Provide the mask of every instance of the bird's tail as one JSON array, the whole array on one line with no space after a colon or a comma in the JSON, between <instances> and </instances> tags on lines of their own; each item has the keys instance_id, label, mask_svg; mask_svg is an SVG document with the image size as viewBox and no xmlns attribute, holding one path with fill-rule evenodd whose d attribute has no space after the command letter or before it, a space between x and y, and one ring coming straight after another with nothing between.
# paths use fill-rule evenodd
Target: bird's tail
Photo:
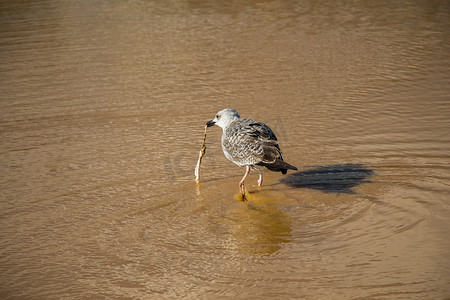
<instances>
[{"instance_id":1,"label":"bird's tail","mask_svg":"<svg viewBox=\"0 0 450 300\"><path fill-rule=\"evenodd\" d=\"M294 170L298 170L297 167L291 165L281 160L277 159L274 163L267 163L261 162L257 164L265 167L272 171L277 172L281 172L282 174L286 174L288 169Z\"/></svg>"}]
</instances>

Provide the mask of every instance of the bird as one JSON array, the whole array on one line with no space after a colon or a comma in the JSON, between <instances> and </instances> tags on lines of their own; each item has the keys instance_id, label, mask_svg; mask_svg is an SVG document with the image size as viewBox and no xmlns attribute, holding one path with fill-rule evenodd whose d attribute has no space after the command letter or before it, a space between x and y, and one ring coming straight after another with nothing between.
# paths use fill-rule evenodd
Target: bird
<instances>
[{"instance_id":1,"label":"bird","mask_svg":"<svg viewBox=\"0 0 450 300\"><path fill-rule=\"evenodd\" d=\"M262 187L263 179L262 169L266 168L272 171L286 174L288 170L298 170L297 168L283 161L282 152L278 144L277 138L271 128L265 124L248 118L241 118L237 111L234 109L227 108L219 111L214 118L206 123L207 128L216 125L222 128L223 131L221 139L222 149L224 154L227 159L241 167L246 167L245 173L239 184L240 193L244 196L245 194L244 182L251 169L255 169L259 171L259 178L257 184Z\"/></svg>"}]
</instances>

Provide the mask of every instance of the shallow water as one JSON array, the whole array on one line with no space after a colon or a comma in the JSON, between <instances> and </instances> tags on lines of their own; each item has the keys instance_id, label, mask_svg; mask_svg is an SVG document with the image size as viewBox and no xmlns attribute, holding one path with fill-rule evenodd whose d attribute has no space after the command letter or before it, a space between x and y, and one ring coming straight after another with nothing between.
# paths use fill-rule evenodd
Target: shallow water
<instances>
[{"instance_id":1,"label":"shallow water","mask_svg":"<svg viewBox=\"0 0 450 300\"><path fill-rule=\"evenodd\" d=\"M335 3L253 1L172 1L119 1L10 1L0 3L0 191L0 294L3 299L212 299L232 297L240 299L444 299L450 297L450 214L449 210L450 86L450 6L444 1L390 3L366 1ZM276 133L286 161L300 168L298 173L265 173L265 187L256 187L257 173L247 178L248 202L238 201L238 183L245 170L227 161L220 150L220 128L209 128L199 187L194 183L194 171L205 122L224 107L235 107L241 115L267 123Z\"/></svg>"}]
</instances>

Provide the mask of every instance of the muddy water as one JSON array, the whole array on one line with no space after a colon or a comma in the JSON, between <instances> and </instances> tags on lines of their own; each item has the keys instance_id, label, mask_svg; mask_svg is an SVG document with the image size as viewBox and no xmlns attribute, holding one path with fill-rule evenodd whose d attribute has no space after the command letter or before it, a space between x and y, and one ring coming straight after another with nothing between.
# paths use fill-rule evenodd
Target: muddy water
<instances>
[{"instance_id":1,"label":"muddy water","mask_svg":"<svg viewBox=\"0 0 450 300\"><path fill-rule=\"evenodd\" d=\"M174 1L5 1L0 4L0 295L5 299L213 299L231 297L242 299L443 299L450 296L450 214L449 210L450 88L450 9L447 1L364 2L336 3L253 1ZM220 128L210 128L207 139L207 152L201 168L201 187L195 186L193 173L205 123L221 108L235 107L241 115L265 122L275 130L286 160L299 168L299 173L266 173L263 189L256 186L257 173L247 179L248 202L237 201L238 182L244 170L227 161L220 150Z\"/></svg>"}]
</instances>

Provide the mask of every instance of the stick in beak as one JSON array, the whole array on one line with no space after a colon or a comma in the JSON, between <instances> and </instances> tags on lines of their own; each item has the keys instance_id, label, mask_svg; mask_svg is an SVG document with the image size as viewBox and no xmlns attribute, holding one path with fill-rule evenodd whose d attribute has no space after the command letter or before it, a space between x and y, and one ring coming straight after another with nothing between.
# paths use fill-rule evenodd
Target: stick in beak
<instances>
[{"instance_id":1,"label":"stick in beak","mask_svg":"<svg viewBox=\"0 0 450 300\"><path fill-rule=\"evenodd\" d=\"M214 125L214 123L211 119L205 126L202 146L200 151L196 167L195 168L196 183L200 183L199 176L199 171L202 158L204 156L206 149L206 145L205 147L206 141L207 128Z\"/></svg>"}]
</instances>

